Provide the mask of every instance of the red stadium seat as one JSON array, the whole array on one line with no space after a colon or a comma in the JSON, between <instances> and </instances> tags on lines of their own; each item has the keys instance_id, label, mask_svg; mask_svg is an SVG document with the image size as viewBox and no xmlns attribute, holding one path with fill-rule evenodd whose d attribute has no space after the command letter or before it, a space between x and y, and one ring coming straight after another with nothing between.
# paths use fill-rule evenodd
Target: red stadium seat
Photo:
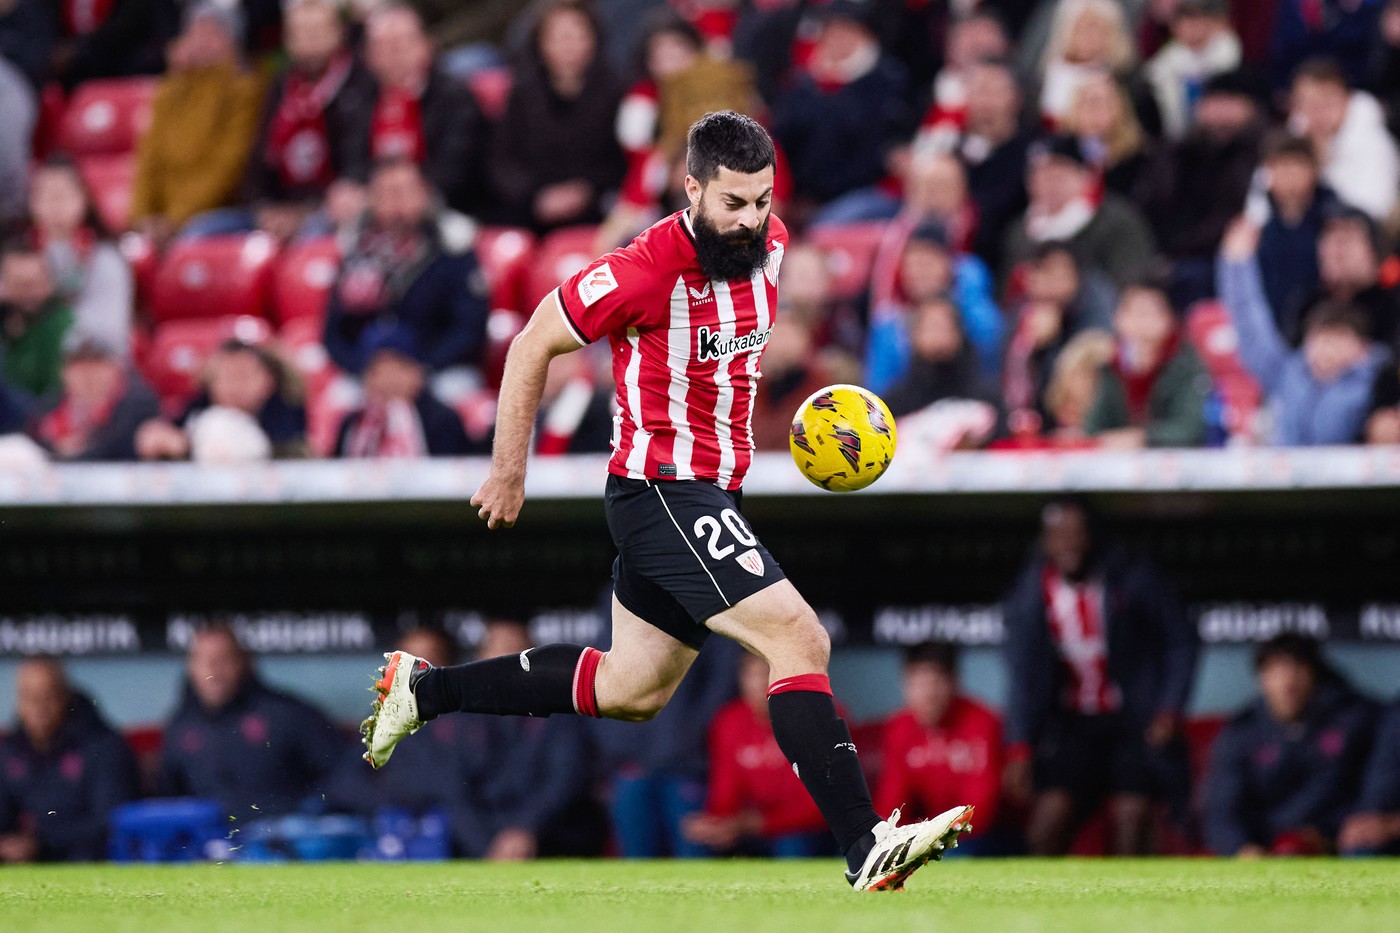
<instances>
[{"instance_id":1,"label":"red stadium seat","mask_svg":"<svg viewBox=\"0 0 1400 933\"><path fill-rule=\"evenodd\" d=\"M510 69L506 67L480 69L471 74L467 82L470 89L484 115L488 120L497 121L503 116L513 84L513 77Z\"/></svg>"},{"instance_id":2,"label":"red stadium seat","mask_svg":"<svg viewBox=\"0 0 1400 933\"><path fill-rule=\"evenodd\" d=\"M146 307L154 290L154 283L160 260L160 255L153 240L139 233L131 232L122 235L118 241L119 250L130 266L134 276L139 307Z\"/></svg>"},{"instance_id":3,"label":"red stadium seat","mask_svg":"<svg viewBox=\"0 0 1400 933\"><path fill-rule=\"evenodd\" d=\"M474 248L491 293L491 308L523 312L531 310L525 307L525 293L536 242L534 235L525 229L506 227L484 227L478 234Z\"/></svg>"},{"instance_id":4,"label":"red stadium seat","mask_svg":"<svg viewBox=\"0 0 1400 933\"><path fill-rule=\"evenodd\" d=\"M155 327L149 351L145 354L144 373L162 399L169 414L197 392L200 371L209 357L220 344L232 338L257 345L271 338L271 328L264 319L248 316L227 317L168 321Z\"/></svg>"},{"instance_id":5,"label":"red stadium seat","mask_svg":"<svg viewBox=\"0 0 1400 933\"><path fill-rule=\"evenodd\" d=\"M848 300L858 298L868 290L873 264L885 233L885 222L873 222L817 227L805 237L808 244L821 249L826 255L832 278L832 288L837 298Z\"/></svg>"},{"instance_id":6,"label":"red stadium seat","mask_svg":"<svg viewBox=\"0 0 1400 933\"><path fill-rule=\"evenodd\" d=\"M235 315L264 316L277 250L276 242L265 234L220 236L175 243L166 253L156 274L152 298L152 317L157 322L186 318L208 318Z\"/></svg>"},{"instance_id":7,"label":"red stadium seat","mask_svg":"<svg viewBox=\"0 0 1400 933\"><path fill-rule=\"evenodd\" d=\"M575 226L554 231L544 238L535 254L525 297L526 310L532 310L537 303L562 281L582 269L598 255L593 251L597 232L597 226Z\"/></svg>"},{"instance_id":8,"label":"red stadium seat","mask_svg":"<svg viewBox=\"0 0 1400 933\"><path fill-rule=\"evenodd\" d=\"M339 270L340 256L336 239L328 236L290 245L284 251L278 262L272 284L272 305L276 319L282 325L299 318L310 318L316 323L318 331L324 317L331 289Z\"/></svg>"},{"instance_id":9,"label":"red stadium seat","mask_svg":"<svg viewBox=\"0 0 1400 933\"><path fill-rule=\"evenodd\" d=\"M136 170L136 157L132 154L115 154L84 157L77 162L78 170L93 199L95 209L102 222L110 231L125 230L129 223L133 183Z\"/></svg>"},{"instance_id":10,"label":"red stadium seat","mask_svg":"<svg viewBox=\"0 0 1400 933\"><path fill-rule=\"evenodd\" d=\"M63 119L58 138L59 148L76 157L99 155L112 155L132 153L149 125L158 78L123 78L90 81L79 86L73 93Z\"/></svg>"},{"instance_id":11,"label":"red stadium seat","mask_svg":"<svg viewBox=\"0 0 1400 933\"><path fill-rule=\"evenodd\" d=\"M1239 337L1227 310L1218 300L1199 301L1189 309L1186 316L1187 337L1211 376L1212 382L1224 403L1226 425L1232 437L1249 438L1254 419L1262 404L1262 390L1239 356Z\"/></svg>"}]
</instances>

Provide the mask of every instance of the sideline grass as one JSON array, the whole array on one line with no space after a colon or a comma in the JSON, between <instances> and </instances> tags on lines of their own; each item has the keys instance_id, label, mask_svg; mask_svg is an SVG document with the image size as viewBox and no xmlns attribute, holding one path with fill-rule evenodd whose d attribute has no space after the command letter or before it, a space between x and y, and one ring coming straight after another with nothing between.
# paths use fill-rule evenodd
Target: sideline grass
<instances>
[{"instance_id":1,"label":"sideline grass","mask_svg":"<svg viewBox=\"0 0 1400 933\"><path fill-rule=\"evenodd\" d=\"M100 931L104 933L196 933L366 930L382 933L509 929L526 933L618 933L635 930L694 931L957 931L961 933L1216 933L1340 933L1400 930L1400 861L1310 860L1245 863L1207 860L1104 861L953 860L921 870L903 894L860 896L847 890L835 862L545 862L511 865L471 863L371 865L367 864L25 867L0 869L0 931Z\"/></svg>"}]
</instances>

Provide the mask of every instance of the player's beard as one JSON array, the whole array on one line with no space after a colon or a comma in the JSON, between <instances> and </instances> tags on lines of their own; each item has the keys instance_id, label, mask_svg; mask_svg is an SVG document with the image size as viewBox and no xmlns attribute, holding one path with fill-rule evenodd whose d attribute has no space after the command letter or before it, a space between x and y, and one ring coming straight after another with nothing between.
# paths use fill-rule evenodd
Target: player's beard
<instances>
[{"instance_id":1,"label":"player's beard","mask_svg":"<svg viewBox=\"0 0 1400 933\"><path fill-rule=\"evenodd\" d=\"M746 280L764 267L767 261L767 237L771 213L756 232L738 231L730 233L721 233L709 218L702 205L697 204L692 215L692 222L697 258L702 269L710 279L721 281Z\"/></svg>"}]
</instances>

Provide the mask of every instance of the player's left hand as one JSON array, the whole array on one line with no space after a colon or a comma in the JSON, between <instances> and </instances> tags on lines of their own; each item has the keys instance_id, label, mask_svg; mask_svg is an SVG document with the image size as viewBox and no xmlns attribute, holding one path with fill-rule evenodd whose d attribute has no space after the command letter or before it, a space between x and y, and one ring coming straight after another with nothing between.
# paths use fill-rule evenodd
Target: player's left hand
<instances>
[{"instance_id":1,"label":"player's left hand","mask_svg":"<svg viewBox=\"0 0 1400 933\"><path fill-rule=\"evenodd\" d=\"M524 486L523 479L505 478L500 477L493 471L482 484L471 498L470 503L479 508L478 516L487 523L488 529L494 530L498 527L511 528L519 516L524 500Z\"/></svg>"}]
</instances>

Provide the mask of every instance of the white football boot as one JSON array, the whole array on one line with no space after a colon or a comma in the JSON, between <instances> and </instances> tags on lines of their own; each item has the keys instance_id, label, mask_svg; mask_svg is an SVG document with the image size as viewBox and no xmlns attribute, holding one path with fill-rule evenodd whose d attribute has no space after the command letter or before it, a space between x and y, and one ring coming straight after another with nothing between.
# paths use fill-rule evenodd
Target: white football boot
<instances>
[{"instance_id":1,"label":"white football boot","mask_svg":"<svg viewBox=\"0 0 1400 933\"><path fill-rule=\"evenodd\" d=\"M971 830L971 818L974 808L970 806L958 806L930 819L899 827L900 810L896 809L889 818L874 827L875 844L858 873L845 873L855 891L900 891L910 874L931 860L940 860L946 850L958 846L958 836Z\"/></svg>"},{"instance_id":2,"label":"white football boot","mask_svg":"<svg viewBox=\"0 0 1400 933\"><path fill-rule=\"evenodd\" d=\"M403 738L416 732L423 724L413 690L417 682L431 667L427 661L402 651L385 653L386 664L378 669L379 676L371 689L376 693L370 716L362 722L360 729L367 750L362 757L374 768L380 768L388 761L396 744Z\"/></svg>"}]
</instances>

